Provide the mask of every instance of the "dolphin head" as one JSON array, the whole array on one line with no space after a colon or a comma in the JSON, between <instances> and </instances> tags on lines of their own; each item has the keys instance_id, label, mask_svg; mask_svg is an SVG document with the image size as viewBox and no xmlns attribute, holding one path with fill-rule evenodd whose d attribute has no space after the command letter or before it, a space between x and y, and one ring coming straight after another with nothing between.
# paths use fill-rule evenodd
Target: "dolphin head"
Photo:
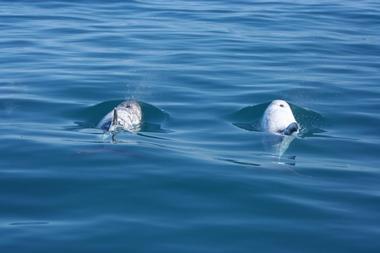
<instances>
[{"instance_id":1,"label":"dolphin head","mask_svg":"<svg viewBox=\"0 0 380 253\"><path fill-rule=\"evenodd\" d=\"M299 127L297 122L294 117L293 113L289 105L286 101L282 100L273 100L266 109L263 116L261 124L263 129L265 131L277 134L290 135L298 131Z\"/></svg>"},{"instance_id":2,"label":"dolphin head","mask_svg":"<svg viewBox=\"0 0 380 253\"><path fill-rule=\"evenodd\" d=\"M111 124L108 131L115 131L121 128L122 129L132 132L138 132L140 129L142 121L142 112L141 107L137 101L132 100L128 101L123 102L113 109L112 114L112 119Z\"/></svg>"}]
</instances>

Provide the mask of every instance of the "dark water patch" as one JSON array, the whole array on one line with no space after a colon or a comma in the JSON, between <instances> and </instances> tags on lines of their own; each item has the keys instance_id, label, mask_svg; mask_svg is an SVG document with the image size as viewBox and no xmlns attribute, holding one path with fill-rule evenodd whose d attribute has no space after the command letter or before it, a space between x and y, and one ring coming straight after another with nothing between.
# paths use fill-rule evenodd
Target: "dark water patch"
<instances>
[{"instance_id":1,"label":"dark water patch","mask_svg":"<svg viewBox=\"0 0 380 253\"><path fill-rule=\"evenodd\" d=\"M228 159L225 158L221 159L220 160L233 163L239 165L248 166L252 166L256 167L261 165L260 164L248 162L240 161L232 159Z\"/></svg>"},{"instance_id":2,"label":"dark water patch","mask_svg":"<svg viewBox=\"0 0 380 253\"><path fill-rule=\"evenodd\" d=\"M8 224L11 226L36 226L45 225L49 225L49 222L45 221L23 221L21 222L13 222Z\"/></svg>"}]
</instances>

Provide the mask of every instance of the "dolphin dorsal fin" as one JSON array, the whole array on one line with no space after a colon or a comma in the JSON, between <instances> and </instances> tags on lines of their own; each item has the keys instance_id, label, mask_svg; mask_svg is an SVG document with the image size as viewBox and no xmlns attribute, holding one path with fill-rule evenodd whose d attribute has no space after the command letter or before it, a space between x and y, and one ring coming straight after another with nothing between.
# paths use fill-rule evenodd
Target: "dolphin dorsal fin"
<instances>
[{"instance_id":1,"label":"dolphin dorsal fin","mask_svg":"<svg viewBox=\"0 0 380 253\"><path fill-rule=\"evenodd\" d=\"M118 119L117 110L115 109L113 110L112 125L117 125L118 121Z\"/></svg>"}]
</instances>

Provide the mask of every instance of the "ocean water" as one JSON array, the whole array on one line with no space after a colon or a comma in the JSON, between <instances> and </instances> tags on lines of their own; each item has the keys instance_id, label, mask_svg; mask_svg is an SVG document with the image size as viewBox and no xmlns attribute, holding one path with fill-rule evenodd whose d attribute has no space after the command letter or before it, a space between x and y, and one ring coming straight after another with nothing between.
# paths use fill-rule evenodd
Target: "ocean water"
<instances>
[{"instance_id":1,"label":"ocean water","mask_svg":"<svg viewBox=\"0 0 380 253\"><path fill-rule=\"evenodd\" d=\"M380 134L380 1L229 1L225 0L125 1L24 1L0 1L0 252L322 252L380 252ZM256 128L266 106L274 99L286 99L303 129L295 139L279 141ZM120 132L114 139L95 127L99 120L115 106L125 99L136 99L143 105L144 125L139 133Z\"/></svg>"}]
</instances>

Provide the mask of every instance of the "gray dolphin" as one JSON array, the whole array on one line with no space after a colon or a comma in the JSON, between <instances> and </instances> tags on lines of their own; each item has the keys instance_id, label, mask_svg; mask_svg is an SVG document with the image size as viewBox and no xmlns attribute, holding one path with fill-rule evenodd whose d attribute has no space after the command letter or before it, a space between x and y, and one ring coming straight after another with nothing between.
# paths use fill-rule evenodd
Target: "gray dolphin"
<instances>
[{"instance_id":1,"label":"gray dolphin","mask_svg":"<svg viewBox=\"0 0 380 253\"><path fill-rule=\"evenodd\" d=\"M131 132L138 132L141 130L141 126L143 117L142 110L140 105L137 101L133 100L129 100L121 103L106 115L103 118L99 123L97 127L105 131L110 132L116 132L120 130L123 130Z\"/></svg>"}]
</instances>

